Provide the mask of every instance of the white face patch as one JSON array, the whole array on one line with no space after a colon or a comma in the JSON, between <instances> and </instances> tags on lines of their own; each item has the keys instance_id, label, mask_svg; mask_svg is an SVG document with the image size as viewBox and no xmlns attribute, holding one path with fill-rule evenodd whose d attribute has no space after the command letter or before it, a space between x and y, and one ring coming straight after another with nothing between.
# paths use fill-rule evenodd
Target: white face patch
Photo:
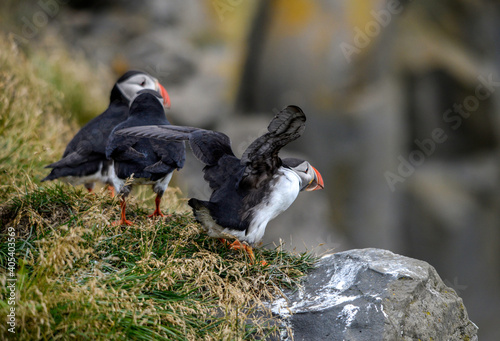
<instances>
[{"instance_id":1,"label":"white face patch","mask_svg":"<svg viewBox=\"0 0 500 341\"><path fill-rule=\"evenodd\" d=\"M137 74L120 83L117 83L117 86L124 96L126 98L131 102L136 95L137 92L147 89L159 91L158 84L157 80L150 75L140 73L142 74Z\"/></svg>"},{"instance_id":2,"label":"white face patch","mask_svg":"<svg viewBox=\"0 0 500 341\"><path fill-rule=\"evenodd\" d=\"M305 161L300 164L292 169L297 175L300 179L301 181L301 185L300 183L301 190L304 190L315 178L315 174L313 169L309 162Z\"/></svg>"}]
</instances>

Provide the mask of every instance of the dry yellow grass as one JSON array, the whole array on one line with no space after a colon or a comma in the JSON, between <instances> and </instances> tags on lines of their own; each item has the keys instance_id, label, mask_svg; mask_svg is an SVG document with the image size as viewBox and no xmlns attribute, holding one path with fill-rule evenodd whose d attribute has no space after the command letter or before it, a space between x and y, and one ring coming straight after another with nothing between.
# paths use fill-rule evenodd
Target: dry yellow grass
<instances>
[{"instance_id":1,"label":"dry yellow grass","mask_svg":"<svg viewBox=\"0 0 500 341\"><path fill-rule=\"evenodd\" d=\"M36 181L48 173L42 166L60 159L65 146L77 129L76 121L87 119L100 113L107 105L108 100L103 89L105 84L94 85L90 66L83 64L82 58L72 58L61 47L53 44L50 54L43 52L30 52L29 60L25 55L13 42L4 36L0 35L0 95L0 200L5 198L13 184L25 179Z\"/></svg>"}]
</instances>

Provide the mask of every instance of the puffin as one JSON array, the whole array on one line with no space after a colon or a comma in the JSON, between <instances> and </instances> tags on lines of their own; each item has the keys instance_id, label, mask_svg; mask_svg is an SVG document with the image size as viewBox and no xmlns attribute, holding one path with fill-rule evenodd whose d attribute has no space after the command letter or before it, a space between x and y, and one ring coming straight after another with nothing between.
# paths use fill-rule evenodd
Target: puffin
<instances>
[{"instance_id":1,"label":"puffin","mask_svg":"<svg viewBox=\"0 0 500 341\"><path fill-rule=\"evenodd\" d=\"M150 89L161 92L165 106L170 107L170 100L167 92L157 79L142 71L130 70L118 78L111 91L109 106L104 112L90 121L83 127L79 131L68 144L63 154L62 159L45 167L53 169L41 182L58 179L76 186L83 184L88 191L92 192L96 182L107 184L111 192L111 196L114 196L114 189L110 180L113 170L112 161L107 159L105 151L109 135L115 126L128 118L130 102L139 90Z\"/></svg>"},{"instance_id":2,"label":"puffin","mask_svg":"<svg viewBox=\"0 0 500 341\"><path fill-rule=\"evenodd\" d=\"M185 145L183 141L164 142L153 139L120 135L116 132L126 128L148 125L171 125L165 116L164 99L160 93L149 89L139 91L130 106L129 117L123 122L117 125L111 132L106 149L106 157L113 162L113 171L110 178L114 188L119 193L121 200L121 218L113 224L118 225L132 225L132 222L126 219L126 198L134 185L152 185L153 190L156 194L155 203L155 211L148 217L165 217L160 208L162 197L172 177L174 170L180 170L185 164Z\"/></svg>"},{"instance_id":3,"label":"puffin","mask_svg":"<svg viewBox=\"0 0 500 341\"><path fill-rule=\"evenodd\" d=\"M268 132L261 136L251 143L239 159L232 151L229 137L223 133L199 128L167 125L153 125L116 130L119 135L161 139L170 143L174 141L188 141L195 157L205 164L203 170L205 179L213 191L208 201L191 198L188 203L191 207L195 218L205 229L209 236L221 239L225 243L230 238L236 241L228 245L233 249L245 249L253 263L254 258L253 247L259 245L263 237L268 222L290 207L300 192L324 189L324 184L321 174L308 161L296 158L280 158L278 154L283 147L300 137L305 128L306 116L298 106L289 105L275 115L267 128Z\"/></svg>"}]
</instances>

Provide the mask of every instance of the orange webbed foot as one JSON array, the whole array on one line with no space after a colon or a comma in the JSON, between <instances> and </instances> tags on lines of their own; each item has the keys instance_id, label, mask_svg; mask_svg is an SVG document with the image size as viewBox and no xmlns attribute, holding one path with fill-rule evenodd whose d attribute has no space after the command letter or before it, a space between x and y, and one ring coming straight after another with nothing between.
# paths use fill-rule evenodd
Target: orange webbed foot
<instances>
[{"instance_id":1,"label":"orange webbed foot","mask_svg":"<svg viewBox=\"0 0 500 341\"><path fill-rule=\"evenodd\" d=\"M151 215L148 215L149 218L160 217L167 217L172 215L164 215L162 212L158 211L155 210Z\"/></svg>"},{"instance_id":2,"label":"orange webbed foot","mask_svg":"<svg viewBox=\"0 0 500 341\"><path fill-rule=\"evenodd\" d=\"M224 243L229 245L230 249L236 249L234 250L240 249L244 249L248 255L250 259L250 264L254 264L255 260L255 256L252 247L246 244L241 243L239 240L235 240L233 243L229 244L225 239L220 239L225 242ZM262 266L266 266L269 264L265 261L263 260L259 262Z\"/></svg>"},{"instance_id":3,"label":"orange webbed foot","mask_svg":"<svg viewBox=\"0 0 500 341\"><path fill-rule=\"evenodd\" d=\"M112 226L116 226L125 225L129 226L133 225L133 222L129 220L125 219L121 219L112 223Z\"/></svg>"},{"instance_id":4,"label":"orange webbed foot","mask_svg":"<svg viewBox=\"0 0 500 341\"><path fill-rule=\"evenodd\" d=\"M155 211L150 215L148 215L149 218L158 217L169 217L173 216L170 214L166 214L168 215L163 214L160 209L161 201L161 196L159 195L157 195L155 199Z\"/></svg>"},{"instance_id":5,"label":"orange webbed foot","mask_svg":"<svg viewBox=\"0 0 500 341\"><path fill-rule=\"evenodd\" d=\"M160 217L165 218L163 217L169 218L173 216L172 214L163 214L160 210L156 210L150 215L147 216L150 218Z\"/></svg>"}]
</instances>

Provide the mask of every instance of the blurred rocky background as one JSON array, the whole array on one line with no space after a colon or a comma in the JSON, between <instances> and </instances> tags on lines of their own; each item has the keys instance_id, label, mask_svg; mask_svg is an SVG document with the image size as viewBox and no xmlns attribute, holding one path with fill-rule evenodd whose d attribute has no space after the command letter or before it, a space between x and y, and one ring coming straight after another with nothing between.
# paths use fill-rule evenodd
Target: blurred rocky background
<instances>
[{"instance_id":1,"label":"blurred rocky background","mask_svg":"<svg viewBox=\"0 0 500 341\"><path fill-rule=\"evenodd\" d=\"M498 1L444 0L263 0L93 1L71 0L1 0L1 29L24 50L49 49L62 43L76 55L83 55L96 69L95 79L100 88L110 88L117 76L130 68L145 70L158 78L172 97L172 109L166 114L174 124L198 126L223 131L231 137L236 155L240 155L251 141L264 132L274 112L289 104L301 105L308 118L307 128L302 138L287 147L283 154L304 157L322 172L326 187L322 192L302 193L292 208L268 225L265 243L270 247L281 239L289 249L310 250L319 253L357 248L377 247L427 261L435 267L447 285L453 287L463 299L472 321L478 323L480 340L500 340L500 289L500 5ZM190 157L184 171L174 179L186 196L208 198L210 191L200 178L202 164Z\"/></svg>"}]
</instances>

